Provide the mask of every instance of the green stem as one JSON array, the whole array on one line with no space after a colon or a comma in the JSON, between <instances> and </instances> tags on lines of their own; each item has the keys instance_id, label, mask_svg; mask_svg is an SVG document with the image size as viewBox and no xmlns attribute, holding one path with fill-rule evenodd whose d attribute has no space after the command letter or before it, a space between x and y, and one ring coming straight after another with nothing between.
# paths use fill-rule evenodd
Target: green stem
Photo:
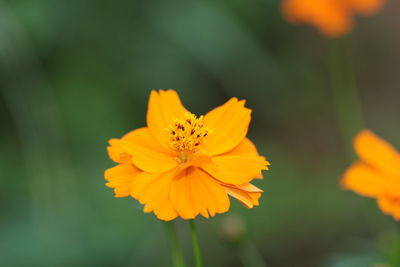
<instances>
[{"instance_id":1,"label":"green stem","mask_svg":"<svg viewBox=\"0 0 400 267\"><path fill-rule=\"evenodd\" d=\"M202 261L200 249L197 232L195 223L194 219L189 221L190 225L192 238L193 252L194 252L195 264L196 267L201 267L203 266Z\"/></svg>"},{"instance_id":2,"label":"green stem","mask_svg":"<svg viewBox=\"0 0 400 267\"><path fill-rule=\"evenodd\" d=\"M355 160L355 155L353 147L353 139L364 126L362 110L358 91L351 47L351 43L349 37L344 37L346 38L330 40L329 62L332 86L335 108L339 131L341 135L345 148L346 156L346 162L349 163ZM372 236L373 233L374 225L368 212L364 210L363 214L366 227Z\"/></svg>"},{"instance_id":3,"label":"green stem","mask_svg":"<svg viewBox=\"0 0 400 267\"><path fill-rule=\"evenodd\" d=\"M171 255L172 263L173 267L185 267L185 265L181 246L180 245L177 233L174 222L167 222L166 224L170 241L171 251Z\"/></svg>"},{"instance_id":4,"label":"green stem","mask_svg":"<svg viewBox=\"0 0 400 267\"><path fill-rule=\"evenodd\" d=\"M330 50L329 59L330 71L336 114L340 132L345 145L348 160L352 160L354 156L351 141L358 131L359 132L363 127L363 119L361 105L359 99L354 70L354 66L349 39L343 38L345 39L331 40L330 43Z\"/></svg>"},{"instance_id":5,"label":"green stem","mask_svg":"<svg viewBox=\"0 0 400 267\"><path fill-rule=\"evenodd\" d=\"M388 266L394 266L392 267L400 266L400 252L399 254L400 246L400 225L398 224L396 224L396 238L391 246L389 253Z\"/></svg>"}]
</instances>

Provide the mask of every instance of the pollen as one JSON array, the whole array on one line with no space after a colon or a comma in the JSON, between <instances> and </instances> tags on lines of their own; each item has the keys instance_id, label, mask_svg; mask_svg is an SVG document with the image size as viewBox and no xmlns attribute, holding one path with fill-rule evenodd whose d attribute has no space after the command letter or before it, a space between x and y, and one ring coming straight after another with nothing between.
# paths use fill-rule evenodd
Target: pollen
<instances>
[{"instance_id":1,"label":"pollen","mask_svg":"<svg viewBox=\"0 0 400 267\"><path fill-rule=\"evenodd\" d=\"M183 155L197 152L206 142L207 137L211 134L211 130L204 126L204 116L197 117L193 114L189 112L185 113L185 114L183 119L174 119L173 123L168 129L169 133L170 147L175 151Z\"/></svg>"}]
</instances>

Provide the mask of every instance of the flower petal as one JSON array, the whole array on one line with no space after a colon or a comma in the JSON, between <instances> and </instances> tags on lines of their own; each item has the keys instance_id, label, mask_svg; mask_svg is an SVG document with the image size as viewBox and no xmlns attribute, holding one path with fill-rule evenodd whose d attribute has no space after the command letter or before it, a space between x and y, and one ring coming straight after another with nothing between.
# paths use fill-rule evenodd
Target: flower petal
<instances>
[{"instance_id":1,"label":"flower petal","mask_svg":"<svg viewBox=\"0 0 400 267\"><path fill-rule=\"evenodd\" d=\"M165 149L156 142L150 133L148 128L140 128L129 133L129 138L125 138L118 140L114 139L109 142L113 145L111 146L119 147L128 154L132 156L132 160L133 164L144 171L152 173L160 173L168 171L172 169L177 166L177 162L175 158L171 152Z\"/></svg>"},{"instance_id":2,"label":"flower petal","mask_svg":"<svg viewBox=\"0 0 400 267\"><path fill-rule=\"evenodd\" d=\"M194 219L199 213L208 218L208 212L210 216L214 216L217 213L223 213L229 210L230 203L227 195L223 188L219 183L206 173L199 169L194 167L190 167L179 173L179 174L173 181L170 192L170 199L179 216L185 219Z\"/></svg>"},{"instance_id":3,"label":"flower petal","mask_svg":"<svg viewBox=\"0 0 400 267\"><path fill-rule=\"evenodd\" d=\"M159 219L169 221L177 217L177 214L172 205L169 199L169 194L170 188L174 177L175 171L168 171L170 172L156 174L143 172L139 175L137 177L133 183L132 182L131 196L136 199L142 204L145 204L144 211L149 212L153 211Z\"/></svg>"},{"instance_id":4,"label":"flower petal","mask_svg":"<svg viewBox=\"0 0 400 267\"><path fill-rule=\"evenodd\" d=\"M400 219L400 198L394 198L387 196L382 196L377 199L377 202L379 207L383 213L393 216L395 220L399 221Z\"/></svg>"},{"instance_id":5,"label":"flower petal","mask_svg":"<svg viewBox=\"0 0 400 267\"><path fill-rule=\"evenodd\" d=\"M129 165L121 164L106 170L104 176L107 181L106 186L111 187L109 188L114 188L115 197L125 197L130 195L132 181L134 180L141 171L135 167L131 164Z\"/></svg>"},{"instance_id":6,"label":"flower petal","mask_svg":"<svg viewBox=\"0 0 400 267\"><path fill-rule=\"evenodd\" d=\"M368 130L363 130L358 134L354 140L354 145L356 152L363 161L368 164L384 172L395 176L400 177L400 155L393 146L392 146L384 140L380 138L370 131Z\"/></svg>"},{"instance_id":7,"label":"flower petal","mask_svg":"<svg viewBox=\"0 0 400 267\"><path fill-rule=\"evenodd\" d=\"M109 156L114 162L124 164L131 164L132 160L132 155L128 154L122 147L121 142L117 141L121 139L118 139L114 138L114 139L109 140L110 146L107 147L108 154ZM127 141L134 140L136 135L135 130L134 130L122 136L121 140Z\"/></svg>"},{"instance_id":8,"label":"flower petal","mask_svg":"<svg viewBox=\"0 0 400 267\"><path fill-rule=\"evenodd\" d=\"M110 145L110 146L107 147L108 154L111 159L112 160L117 163L124 164L130 164L132 161L132 156L126 153L122 148L119 142L114 142L119 139L112 139L109 141Z\"/></svg>"},{"instance_id":9,"label":"flower petal","mask_svg":"<svg viewBox=\"0 0 400 267\"><path fill-rule=\"evenodd\" d=\"M245 138L251 118L251 110L244 107L245 102L244 100L240 101L236 98L232 98L223 105L214 109L205 115L204 122L205 126L212 130L205 148L208 154L213 155L218 155L228 151L235 147Z\"/></svg>"},{"instance_id":10,"label":"flower petal","mask_svg":"<svg viewBox=\"0 0 400 267\"><path fill-rule=\"evenodd\" d=\"M400 184L396 184L392 179L386 176L382 173L366 164L360 162L356 162L348 168L343 177L341 182L343 187L347 189L350 189L359 194L364 196L371 197L376 197L386 192L392 188L399 188Z\"/></svg>"},{"instance_id":11,"label":"flower petal","mask_svg":"<svg viewBox=\"0 0 400 267\"><path fill-rule=\"evenodd\" d=\"M282 11L287 21L294 23L304 23L312 25L318 28L320 32L330 37L337 37L345 34L351 30L353 22L351 11L351 9L340 1L334 0L314 1L316 0L283 0Z\"/></svg>"},{"instance_id":12,"label":"flower petal","mask_svg":"<svg viewBox=\"0 0 400 267\"><path fill-rule=\"evenodd\" d=\"M250 208L254 206L258 206L259 204L259 198L260 198L263 191L260 189L249 183L248 184L240 185L230 185L224 184L223 186L226 192L231 196L235 198L242 203L245 207Z\"/></svg>"},{"instance_id":13,"label":"flower petal","mask_svg":"<svg viewBox=\"0 0 400 267\"><path fill-rule=\"evenodd\" d=\"M261 170L268 170L269 163L265 161L264 157L258 156L246 156L225 154L220 156L212 157L212 162L204 164L201 168L207 172L215 178L224 183L238 185L247 183L254 179L255 177L259 177Z\"/></svg>"},{"instance_id":14,"label":"flower petal","mask_svg":"<svg viewBox=\"0 0 400 267\"><path fill-rule=\"evenodd\" d=\"M360 13L364 15L370 15L375 13L380 10L385 3L387 1L383 0L350 0L349 2L352 8L353 8Z\"/></svg>"},{"instance_id":15,"label":"flower petal","mask_svg":"<svg viewBox=\"0 0 400 267\"><path fill-rule=\"evenodd\" d=\"M240 189L249 193L260 193L264 192L263 190L257 187L250 183L245 184L239 185L234 186Z\"/></svg>"},{"instance_id":16,"label":"flower petal","mask_svg":"<svg viewBox=\"0 0 400 267\"><path fill-rule=\"evenodd\" d=\"M173 90L166 90L168 91L159 90L158 92L153 90L150 95L148 107L147 118L147 125L152 135L164 148L169 149L169 145L168 134L167 129L172 123L174 119L181 119L187 111L182 104L177 93Z\"/></svg>"},{"instance_id":17,"label":"flower petal","mask_svg":"<svg viewBox=\"0 0 400 267\"><path fill-rule=\"evenodd\" d=\"M259 156L259 154L257 150L255 145L247 138L244 138L243 141L240 142L238 146L226 153L224 153L224 155L227 154L232 155L251 156Z\"/></svg>"},{"instance_id":18,"label":"flower petal","mask_svg":"<svg viewBox=\"0 0 400 267\"><path fill-rule=\"evenodd\" d=\"M241 143L232 150L228 152L223 154L224 155L229 155L248 156L256 156L256 157L260 156L257 150L255 145L247 138L245 138ZM263 177L261 170L258 175L253 178L255 178L262 179ZM269 164L271 163L267 162L267 166L271 165Z\"/></svg>"}]
</instances>

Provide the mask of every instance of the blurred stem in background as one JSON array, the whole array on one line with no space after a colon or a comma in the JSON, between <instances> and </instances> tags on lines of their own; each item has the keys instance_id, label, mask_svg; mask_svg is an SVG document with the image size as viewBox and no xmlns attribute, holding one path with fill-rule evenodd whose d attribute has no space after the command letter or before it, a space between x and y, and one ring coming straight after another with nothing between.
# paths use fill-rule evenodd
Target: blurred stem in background
<instances>
[{"instance_id":1,"label":"blurred stem in background","mask_svg":"<svg viewBox=\"0 0 400 267\"><path fill-rule=\"evenodd\" d=\"M195 221L194 219L193 219L189 221L190 225L192 240L193 250L195 262L195 266L197 267L201 267L203 266L201 256L200 248L198 238Z\"/></svg>"},{"instance_id":2,"label":"blurred stem in background","mask_svg":"<svg viewBox=\"0 0 400 267\"><path fill-rule=\"evenodd\" d=\"M391 267L396 267L400 266L400 225L397 221L396 226L397 233L396 237L391 246L388 257L388 266Z\"/></svg>"},{"instance_id":3,"label":"blurred stem in background","mask_svg":"<svg viewBox=\"0 0 400 267\"><path fill-rule=\"evenodd\" d=\"M343 38L330 40L329 48L329 64L334 100L336 115L340 132L345 146L347 158L349 160L354 160L354 155L352 145L352 140L356 133L362 129L364 125L361 106L359 99L357 87L350 39L345 37Z\"/></svg>"},{"instance_id":4,"label":"blurred stem in background","mask_svg":"<svg viewBox=\"0 0 400 267\"><path fill-rule=\"evenodd\" d=\"M232 251L230 254L236 255L240 260L243 267L265 267L267 266L262 256L255 243L249 238L246 230L245 221L240 215L236 214L229 214L223 221L221 225L221 237L228 249Z\"/></svg>"},{"instance_id":5,"label":"blurred stem in background","mask_svg":"<svg viewBox=\"0 0 400 267\"><path fill-rule=\"evenodd\" d=\"M173 267L185 267L184 259L181 245L180 244L176 228L175 221L170 221L172 222L166 222L166 225L169 237L171 249L171 255Z\"/></svg>"},{"instance_id":6,"label":"blurred stem in background","mask_svg":"<svg viewBox=\"0 0 400 267\"><path fill-rule=\"evenodd\" d=\"M330 41L329 58L330 71L336 115L340 132L346 149L347 161L350 162L355 159L353 149L352 141L354 137L364 126L362 111L355 74L351 42L349 37L338 39L334 39ZM395 267L400 266L400 229L398 226L397 231L397 236L389 252L389 266ZM371 220L369 216L365 213L364 217L369 229L373 229L374 224Z\"/></svg>"}]
</instances>

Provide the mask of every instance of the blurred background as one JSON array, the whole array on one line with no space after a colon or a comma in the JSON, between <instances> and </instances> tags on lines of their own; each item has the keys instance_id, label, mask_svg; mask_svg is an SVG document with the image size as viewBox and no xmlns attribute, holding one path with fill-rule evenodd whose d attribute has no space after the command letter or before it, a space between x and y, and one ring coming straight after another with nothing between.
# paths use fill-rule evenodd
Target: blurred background
<instances>
[{"instance_id":1,"label":"blurred background","mask_svg":"<svg viewBox=\"0 0 400 267\"><path fill-rule=\"evenodd\" d=\"M0 266L170 266L169 246L164 224L151 214L143 214L141 204L130 198L115 199L111 190L104 185L103 171L115 165L106 154L107 141L145 124L145 116L150 89L176 89L186 107L196 114L203 114L234 96L247 99L247 106L254 110L249 136L273 164L263 180L255 183L265 191L259 207L248 210L233 200L231 212L208 220L202 219L198 221L205 266L259 266L262 259L270 267L366 267L387 261L396 239L396 226L392 218L382 214L373 200L342 190L339 184L341 174L354 158L350 149L352 136L364 125L400 148L400 75L399 1L389 1L382 12L372 17L358 17L354 32L344 40L354 64L355 76L359 88L357 101L345 97L338 98L331 85L329 52L332 42L322 36L313 28L288 24L282 19L279 0L208 0L190 1L86 0L53 1L0 0ZM179 232L184 245L187 263L192 264L189 230L186 222L178 220ZM357 113L364 117L362 124Z\"/></svg>"}]
</instances>

